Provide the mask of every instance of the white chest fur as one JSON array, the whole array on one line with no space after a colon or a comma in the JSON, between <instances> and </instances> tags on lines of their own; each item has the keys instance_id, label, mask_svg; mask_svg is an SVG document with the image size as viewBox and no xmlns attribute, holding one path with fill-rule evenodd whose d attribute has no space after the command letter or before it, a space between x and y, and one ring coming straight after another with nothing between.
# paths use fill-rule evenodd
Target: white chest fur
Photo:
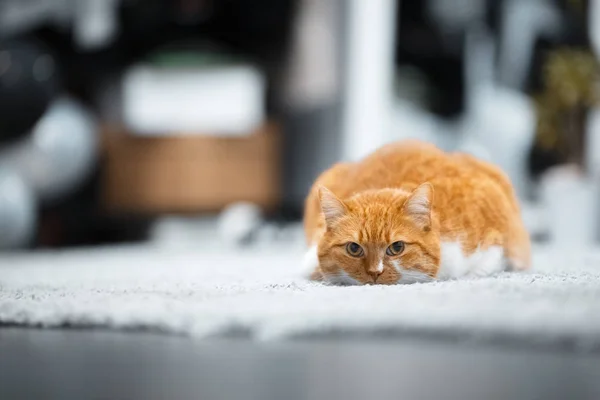
<instances>
[{"instance_id":1,"label":"white chest fur","mask_svg":"<svg viewBox=\"0 0 600 400\"><path fill-rule=\"evenodd\" d=\"M443 242L441 246L441 257L440 270L438 274L438 279L452 279L464 277L478 277L491 275L505 270L506 266L502 247L498 246L493 246L483 250L479 249L469 255L465 255L459 243L457 242Z\"/></svg>"}]
</instances>

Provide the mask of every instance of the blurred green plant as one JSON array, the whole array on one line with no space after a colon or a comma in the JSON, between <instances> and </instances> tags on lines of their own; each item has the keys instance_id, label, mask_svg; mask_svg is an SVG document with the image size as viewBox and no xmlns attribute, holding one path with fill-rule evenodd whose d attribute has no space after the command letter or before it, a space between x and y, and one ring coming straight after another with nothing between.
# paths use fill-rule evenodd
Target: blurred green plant
<instances>
[{"instance_id":1,"label":"blurred green plant","mask_svg":"<svg viewBox=\"0 0 600 400\"><path fill-rule=\"evenodd\" d=\"M600 75L600 67L594 55L588 49L570 48L566 47L555 50L548 54L542 71L543 91L534 97L537 113L537 141L539 146L547 150L557 150L567 162L574 162L583 167L583 152L585 133L585 125L589 109L600 103L599 81Z\"/></svg>"}]
</instances>

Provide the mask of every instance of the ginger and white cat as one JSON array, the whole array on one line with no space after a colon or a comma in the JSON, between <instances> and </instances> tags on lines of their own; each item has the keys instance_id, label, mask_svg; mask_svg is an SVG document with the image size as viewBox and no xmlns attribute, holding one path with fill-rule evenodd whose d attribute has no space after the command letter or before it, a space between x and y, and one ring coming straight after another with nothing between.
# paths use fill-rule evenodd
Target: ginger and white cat
<instances>
[{"instance_id":1,"label":"ginger and white cat","mask_svg":"<svg viewBox=\"0 0 600 400\"><path fill-rule=\"evenodd\" d=\"M304 223L306 237L310 247L305 260L312 272L311 278L333 284L388 284L409 283L474 276L483 276L506 270L523 270L530 266L530 239L522 221L518 203L509 180L504 173L492 165L466 154L444 152L430 144L413 140L386 145L361 161L334 165L317 179L306 200Z\"/></svg>"}]
</instances>

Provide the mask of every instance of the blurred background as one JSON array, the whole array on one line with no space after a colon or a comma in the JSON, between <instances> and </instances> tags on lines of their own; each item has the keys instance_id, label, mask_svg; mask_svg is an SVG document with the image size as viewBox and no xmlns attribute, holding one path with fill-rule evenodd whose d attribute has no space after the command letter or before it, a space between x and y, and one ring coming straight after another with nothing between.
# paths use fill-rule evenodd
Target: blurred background
<instances>
[{"instance_id":1,"label":"blurred background","mask_svg":"<svg viewBox=\"0 0 600 400\"><path fill-rule=\"evenodd\" d=\"M301 239L300 223L305 195L318 174L337 160L357 160L387 142L411 137L431 141L443 149L467 151L501 166L511 177L523 204L525 218L535 240L593 244L597 241L600 170L600 114L598 106L598 56L600 49L600 2L595 0L254 0L0 0L0 249L17 250L147 242L197 245L208 241L239 244Z\"/></svg>"}]
</instances>

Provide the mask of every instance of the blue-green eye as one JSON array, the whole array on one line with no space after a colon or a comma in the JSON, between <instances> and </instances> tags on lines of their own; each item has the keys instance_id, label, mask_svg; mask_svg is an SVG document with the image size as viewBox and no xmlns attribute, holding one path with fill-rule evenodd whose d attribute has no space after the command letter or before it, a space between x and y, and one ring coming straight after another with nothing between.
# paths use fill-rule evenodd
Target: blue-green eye
<instances>
[{"instance_id":1,"label":"blue-green eye","mask_svg":"<svg viewBox=\"0 0 600 400\"><path fill-rule=\"evenodd\" d=\"M349 242L346 246L346 250L348 254L354 257L361 257L364 253L363 249L362 248L359 244L353 242Z\"/></svg>"},{"instance_id":2,"label":"blue-green eye","mask_svg":"<svg viewBox=\"0 0 600 400\"><path fill-rule=\"evenodd\" d=\"M405 245L405 243L401 241L398 241L393 243L387 248L386 253L387 255L391 256L395 256L400 254L404 251Z\"/></svg>"}]
</instances>

